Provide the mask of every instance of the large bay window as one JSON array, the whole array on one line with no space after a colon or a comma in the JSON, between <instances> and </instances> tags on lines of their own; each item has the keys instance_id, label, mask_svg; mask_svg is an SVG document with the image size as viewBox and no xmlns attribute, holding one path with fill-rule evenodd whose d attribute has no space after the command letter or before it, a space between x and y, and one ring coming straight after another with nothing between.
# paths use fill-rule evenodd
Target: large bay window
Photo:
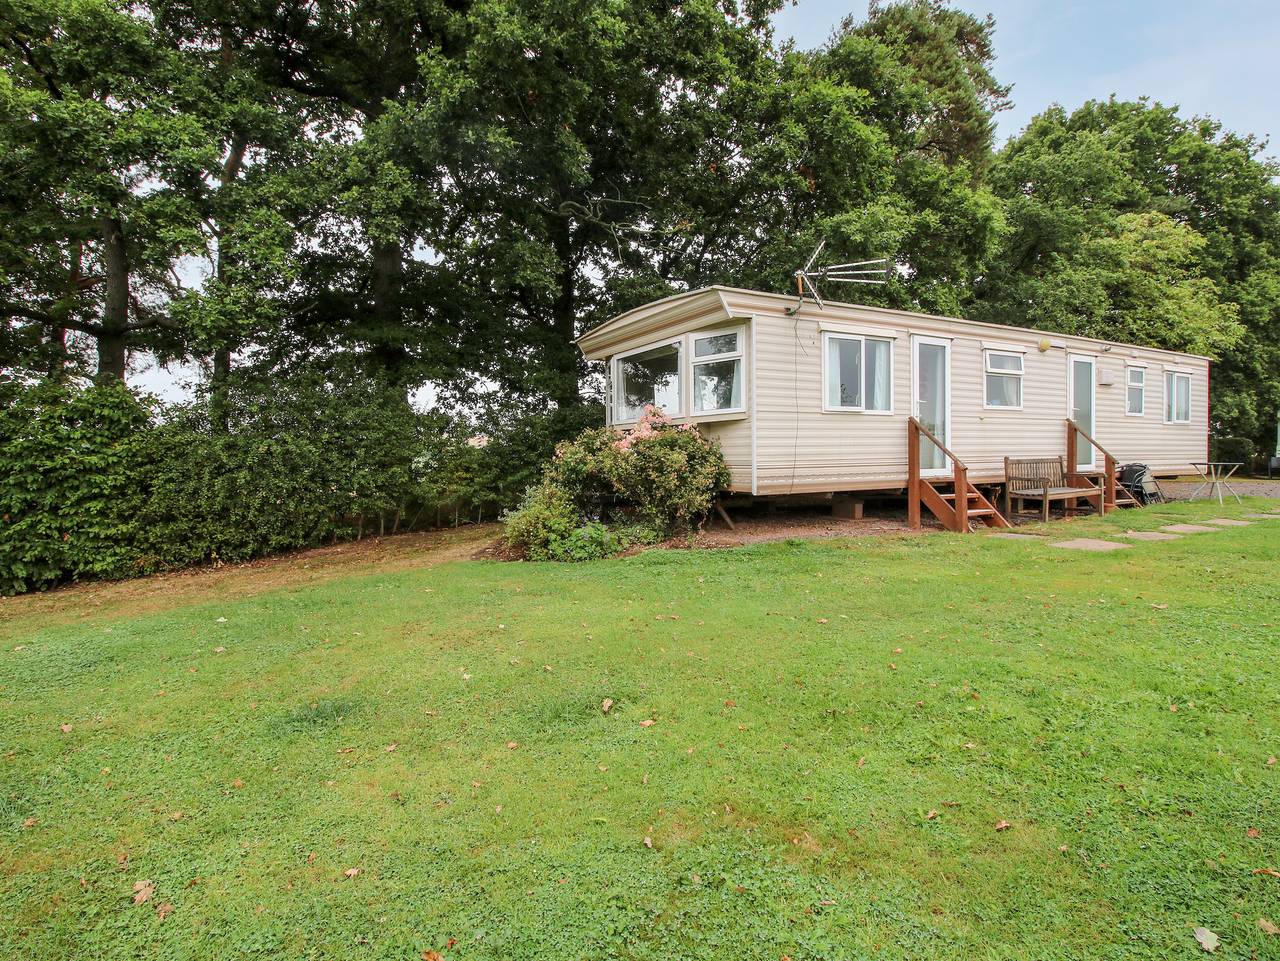
<instances>
[{"instance_id":1,"label":"large bay window","mask_svg":"<svg viewBox=\"0 0 1280 961\"><path fill-rule=\"evenodd\" d=\"M1024 363L1022 354L1010 351L984 350L984 404L986 408L1007 409L1021 409L1023 405L1023 387Z\"/></svg>"},{"instance_id":2,"label":"large bay window","mask_svg":"<svg viewBox=\"0 0 1280 961\"><path fill-rule=\"evenodd\" d=\"M628 423L640 419L649 404L671 417L698 416L744 412L745 408L744 360L745 336L742 328L695 332L661 344L628 352L613 358L610 380L613 397L613 423Z\"/></svg>"},{"instance_id":3,"label":"large bay window","mask_svg":"<svg viewBox=\"0 0 1280 961\"><path fill-rule=\"evenodd\" d=\"M1184 424L1190 422L1190 392L1191 378L1189 374L1180 372L1166 371L1165 378L1165 419L1166 423Z\"/></svg>"},{"instance_id":4,"label":"large bay window","mask_svg":"<svg viewBox=\"0 0 1280 961\"><path fill-rule=\"evenodd\" d=\"M671 416L679 416L681 412L681 361L682 343L673 342L631 353L615 359L614 387L615 391L614 419L618 421L637 420L642 416L645 406L651 405Z\"/></svg>"},{"instance_id":5,"label":"large bay window","mask_svg":"<svg viewBox=\"0 0 1280 961\"><path fill-rule=\"evenodd\" d=\"M888 413L892 411L892 385L893 379L892 340L829 332L824 334L824 364L825 368L824 409L830 411L846 411Z\"/></svg>"}]
</instances>

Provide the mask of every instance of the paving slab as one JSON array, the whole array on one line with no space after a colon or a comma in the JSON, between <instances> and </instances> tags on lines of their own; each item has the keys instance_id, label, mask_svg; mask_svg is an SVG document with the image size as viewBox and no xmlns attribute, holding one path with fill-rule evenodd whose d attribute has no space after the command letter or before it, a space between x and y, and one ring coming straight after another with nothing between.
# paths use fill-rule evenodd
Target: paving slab
<instances>
[{"instance_id":1,"label":"paving slab","mask_svg":"<svg viewBox=\"0 0 1280 961\"><path fill-rule=\"evenodd\" d=\"M1150 541L1163 541L1179 539L1180 535L1176 534L1157 531L1127 531L1118 536L1121 536L1137 540Z\"/></svg>"},{"instance_id":2,"label":"paving slab","mask_svg":"<svg viewBox=\"0 0 1280 961\"><path fill-rule=\"evenodd\" d=\"M996 538L1018 540L1043 540L1043 537L1038 535L1024 534L1012 532L1000 532L987 535L988 537Z\"/></svg>"},{"instance_id":3,"label":"paving slab","mask_svg":"<svg viewBox=\"0 0 1280 961\"><path fill-rule=\"evenodd\" d=\"M1243 515L1244 518L1249 519L1280 519L1280 514L1262 513L1248 513Z\"/></svg>"},{"instance_id":4,"label":"paving slab","mask_svg":"<svg viewBox=\"0 0 1280 961\"><path fill-rule=\"evenodd\" d=\"M1099 552L1103 552L1128 548L1132 545L1116 542L1090 538L1077 538L1071 540L1055 542L1050 545L1055 547L1069 549Z\"/></svg>"},{"instance_id":5,"label":"paving slab","mask_svg":"<svg viewBox=\"0 0 1280 961\"><path fill-rule=\"evenodd\" d=\"M1223 526L1231 527L1250 526L1249 521L1224 518L1210 519L1205 523Z\"/></svg>"},{"instance_id":6,"label":"paving slab","mask_svg":"<svg viewBox=\"0 0 1280 961\"><path fill-rule=\"evenodd\" d=\"M1181 523L1162 526L1162 530L1177 533L1196 533L1213 532L1221 529L1219 528L1193 524Z\"/></svg>"}]
</instances>

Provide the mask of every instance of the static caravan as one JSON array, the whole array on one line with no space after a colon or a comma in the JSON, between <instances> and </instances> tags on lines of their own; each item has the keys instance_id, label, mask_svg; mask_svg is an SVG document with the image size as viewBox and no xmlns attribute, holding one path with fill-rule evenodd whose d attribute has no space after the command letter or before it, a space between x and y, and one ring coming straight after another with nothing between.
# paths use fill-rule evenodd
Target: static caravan
<instances>
[{"instance_id":1,"label":"static caravan","mask_svg":"<svg viewBox=\"0 0 1280 961\"><path fill-rule=\"evenodd\" d=\"M648 403L720 440L732 471L732 491L757 495L827 492L908 491L909 509L942 501L969 506L969 495L992 507L978 492L958 498L957 490L1006 485L1007 458L1020 462L1038 459L1064 465L1062 483L1108 490L1115 462L1141 462L1160 475L1187 473L1208 455L1209 361L1205 357L1069 335L852 304L799 302L795 296L715 286L669 297L618 315L577 339L585 358L605 362L609 423L621 427L635 422Z\"/></svg>"}]
</instances>

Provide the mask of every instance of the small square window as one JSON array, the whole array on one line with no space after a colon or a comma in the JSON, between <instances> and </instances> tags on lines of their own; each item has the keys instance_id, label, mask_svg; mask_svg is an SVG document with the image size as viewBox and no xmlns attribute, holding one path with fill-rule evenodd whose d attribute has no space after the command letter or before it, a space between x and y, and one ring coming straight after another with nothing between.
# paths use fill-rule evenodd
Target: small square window
<instances>
[{"instance_id":1,"label":"small square window","mask_svg":"<svg viewBox=\"0 0 1280 961\"><path fill-rule=\"evenodd\" d=\"M1023 356L1019 353L988 350L983 352L985 357L985 376L984 403L987 408L1021 409L1023 390Z\"/></svg>"}]
</instances>

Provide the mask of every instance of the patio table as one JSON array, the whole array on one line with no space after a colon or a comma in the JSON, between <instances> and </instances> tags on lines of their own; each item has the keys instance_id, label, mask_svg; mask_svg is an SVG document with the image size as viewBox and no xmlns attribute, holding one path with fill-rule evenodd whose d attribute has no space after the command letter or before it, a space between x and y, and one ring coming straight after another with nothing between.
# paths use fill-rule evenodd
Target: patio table
<instances>
[{"instance_id":1,"label":"patio table","mask_svg":"<svg viewBox=\"0 0 1280 961\"><path fill-rule=\"evenodd\" d=\"M1237 502L1242 503L1240 496L1228 483L1229 479L1243 464L1242 462L1192 462L1191 466L1198 471L1203 481L1189 499L1195 499L1207 486L1210 500L1216 495L1220 505L1224 504L1223 489L1236 498Z\"/></svg>"}]
</instances>

